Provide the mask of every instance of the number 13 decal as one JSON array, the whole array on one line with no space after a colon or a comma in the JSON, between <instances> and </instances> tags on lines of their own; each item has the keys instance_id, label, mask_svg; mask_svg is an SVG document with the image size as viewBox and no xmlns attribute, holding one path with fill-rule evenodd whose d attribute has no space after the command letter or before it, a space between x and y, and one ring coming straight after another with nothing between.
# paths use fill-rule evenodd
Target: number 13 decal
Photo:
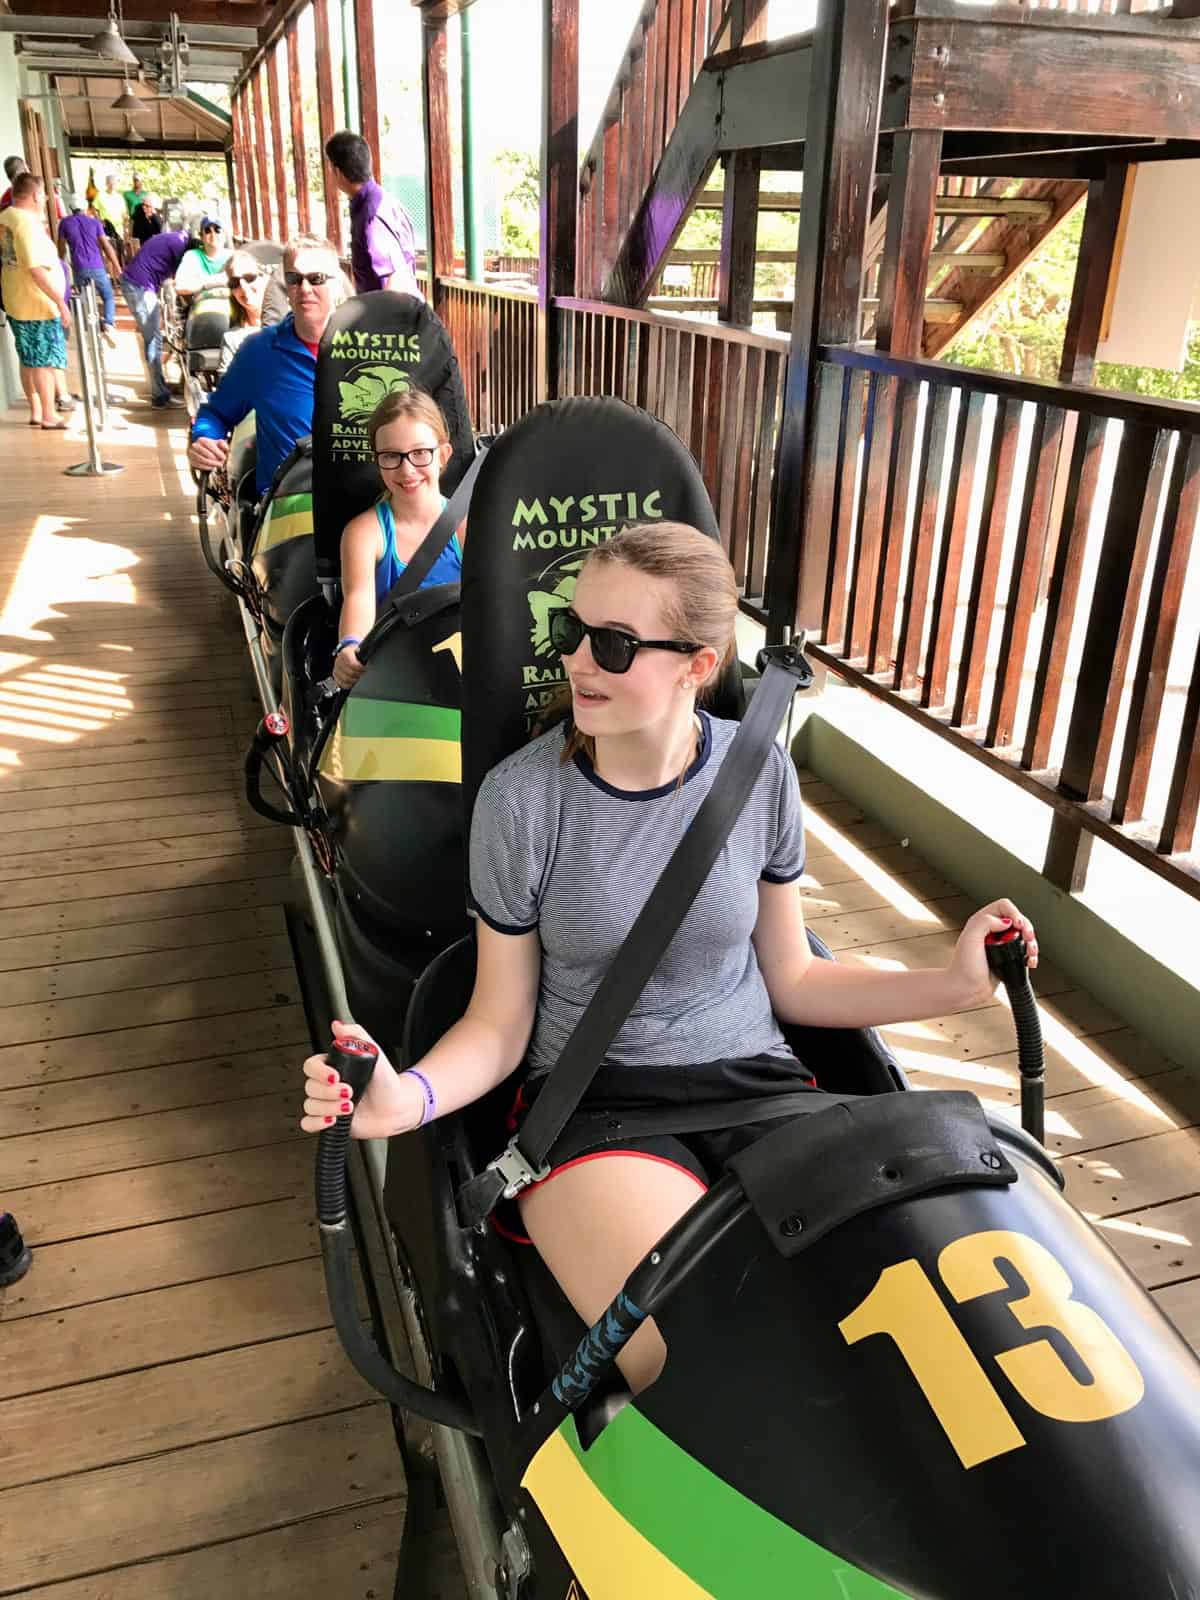
<instances>
[{"instance_id":1,"label":"number 13 decal","mask_svg":"<svg viewBox=\"0 0 1200 1600\"><path fill-rule=\"evenodd\" d=\"M965 1236L944 1247L938 1261L938 1275L955 1301L961 1303L1008 1288L996 1263L1007 1260L1023 1278L1029 1292L1006 1307L1022 1328L1051 1328L1066 1340L1093 1381L1080 1382L1046 1338L996 1354L995 1361L1023 1399L1040 1414L1063 1422L1089 1422L1116 1416L1134 1407L1145 1393L1142 1373L1117 1337L1097 1313L1072 1298L1072 1281L1057 1259L1036 1240L1021 1233L999 1230ZM1022 1433L922 1267L912 1258L884 1269L870 1294L837 1326L849 1345L878 1333L893 1339L962 1462L968 1468L1026 1444Z\"/></svg>"}]
</instances>

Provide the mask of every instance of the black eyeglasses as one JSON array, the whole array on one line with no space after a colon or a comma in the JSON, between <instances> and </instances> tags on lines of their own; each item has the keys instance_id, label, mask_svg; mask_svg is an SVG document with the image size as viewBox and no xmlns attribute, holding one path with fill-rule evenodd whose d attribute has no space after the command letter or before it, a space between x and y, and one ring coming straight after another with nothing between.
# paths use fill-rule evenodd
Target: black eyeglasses
<instances>
[{"instance_id":1,"label":"black eyeglasses","mask_svg":"<svg viewBox=\"0 0 1200 1600\"><path fill-rule=\"evenodd\" d=\"M232 287L247 286L257 282L260 275L256 272L239 275L235 275L230 278L230 283Z\"/></svg>"},{"instance_id":2,"label":"black eyeglasses","mask_svg":"<svg viewBox=\"0 0 1200 1600\"><path fill-rule=\"evenodd\" d=\"M301 273L294 271L288 271L284 274L286 286L295 288L307 283L315 288L319 288L334 280L334 274L322 272Z\"/></svg>"},{"instance_id":3,"label":"black eyeglasses","mask_svg":"<svg viewBox=\"0 0 1200 1600\"><path fill-rule=\"evenodd\" d=\"M396 470L407 460L415 468L420 469L429 466L435 457L436 451L435 447L417 447L406 452L390 450L376 452L375 460L382 470Z\"/></svg>"},{"instance_id":4,"label":"black eyeglasses","mask_svg":"<svg viewBox=\"0 0 1200 1600\"><path fill-rule=\"evenodd\" d=\"M639 649L657 649L692 655L703 647L699 644L676 640L645 640L619 629L586 625L571 609L562 609L551 613L549 624L550 641L553 648L562 655L571 655L579 649L585 637L589 639L594 662L600 669L613 674L623 674L629 670Z\"/></svg>"}]
</instances>

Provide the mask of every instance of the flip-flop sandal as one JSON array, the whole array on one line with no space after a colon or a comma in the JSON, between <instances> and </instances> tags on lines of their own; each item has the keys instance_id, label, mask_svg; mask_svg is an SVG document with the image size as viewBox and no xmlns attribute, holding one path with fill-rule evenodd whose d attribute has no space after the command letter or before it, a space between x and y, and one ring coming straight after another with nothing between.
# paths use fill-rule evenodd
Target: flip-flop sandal
<instances>
[{"instance_id":1,"label":"flip-flop sandal","mask_svg":"<svg viewBox=\"0 0 1200 1600\"><path fill-rule=\"evenodd\" d=\"M67 424L63 422L59 421L52 423L42 423L40 426L42 431L67 431Z\"/></svg>"}]
</instances>

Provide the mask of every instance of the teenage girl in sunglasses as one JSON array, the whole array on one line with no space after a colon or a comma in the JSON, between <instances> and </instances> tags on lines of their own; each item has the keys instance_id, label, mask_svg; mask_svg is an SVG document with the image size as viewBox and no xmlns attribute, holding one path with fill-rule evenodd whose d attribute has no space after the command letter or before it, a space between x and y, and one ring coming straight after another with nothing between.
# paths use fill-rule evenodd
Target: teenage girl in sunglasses
<instances>
[{"instance_id":1,"label":"teenage girl in sunglasses","mask_svg":"<svg viewBox=\"0 0 1200 1600\"><path fill-rule=\"evenodd\" d=\"M225 264L224 270L231 297L230 327L222 341L218 369L222 376L232 362L237 350L247 337L262 326L263 303L268 281L268 271L247 251L235 250Z\"/></svg>"},{"instance_id":2,"label":"teenage girl in sunglasses","mask_svg":"<svg viewBox=\"0 0 1200 1600\"><path fill-rule=\"evenodd\" d=\"M348 522L341 540L341 574L343 598L332 676L340 688L351 688L365 670L358 658L358 647L374 622L377 607L398 579L446 504L438 484L452 452L447 424L434 398L416 389L385 396L368 423L368 437L383 483L383 494L374 506ZM463 529L461 525L420 586L461 581Z\"/></svg>"},{"instance_id":3,"label":"teenage girl in sunglasses","mask_svg":"<svg viewBox=\"0 0 1200 1600\"><path fill-rule=\"evenodd\" d=\"M688 526L662 524L631 528L587 556L571 607L553 624L571 692L571 718L497 765L480 788L470 830L470 889L477 913L477 979L468 1009L413 1070L398 1074L382 1057L351 1124L354 1137L389 1137L471 1103L526 1064L518 1108L531 1102L718 771L736 728L697 707L705 687L733 653L737 598L733 572L718 544ZM937 970L886 972L814 959L806 941L799 885L805 859L799 785L786 751L775 745L714 869L611 1048L584 1103L595 1110L741 1099L799 1089L813 1081L786 1045L777 1020L846 1029L930 1017L986 1004L994 987L983 948L986 934L1016 924L1037 963L1034 929L1010 900L996 900L968 920L948 965ZM520 1222L584 1321L593 1324L643 1255L695 1201L728 1156L779 1124L770 1123L713 1133L632 1141L561 1162L519 1198ZM349 1092L319 1054L307 1060L302 1128L317 1132L350 1108ZM649 1322L628 1344L619 1364L635 1392L654 1381L667 1355L662 1337Z\"/></svg>"}]
</instances>

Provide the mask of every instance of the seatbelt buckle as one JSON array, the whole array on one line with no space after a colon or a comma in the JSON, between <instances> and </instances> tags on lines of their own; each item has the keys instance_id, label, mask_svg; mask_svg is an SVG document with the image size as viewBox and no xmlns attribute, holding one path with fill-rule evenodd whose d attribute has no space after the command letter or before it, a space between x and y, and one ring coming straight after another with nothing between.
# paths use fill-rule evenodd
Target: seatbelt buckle
<instances>
[{"instance_id":1,"label":"seatbelt buckle","mask_svg":"<svg viewBox=\"0 0 1200 1600\"><path fill-rule=\"evenodd\" d=\"M797 681L797 689L806 689L812 684L814 677L813 668L803 653L807 635L801 630L788 642L762 647L756 657L756 670L764 675L769 665L779 666L791 674Z\"/></svg>"},{"instance_id":2,"label":"seatbelt buckle","mask_svg":"<svg viewBox=\"0 0 1200 1600\"><path fill-rule=\"evenodd\" d=\"M502 1199L514 1199L526 1188L548 1177L551 1170L547 1162L536 1168L525 1158L514 1138L496 1158L480 1173L463 1185L458 1194L460 1216L465 1227L473 1228L485 1221Z\"/></svg>"}]
</instances>

